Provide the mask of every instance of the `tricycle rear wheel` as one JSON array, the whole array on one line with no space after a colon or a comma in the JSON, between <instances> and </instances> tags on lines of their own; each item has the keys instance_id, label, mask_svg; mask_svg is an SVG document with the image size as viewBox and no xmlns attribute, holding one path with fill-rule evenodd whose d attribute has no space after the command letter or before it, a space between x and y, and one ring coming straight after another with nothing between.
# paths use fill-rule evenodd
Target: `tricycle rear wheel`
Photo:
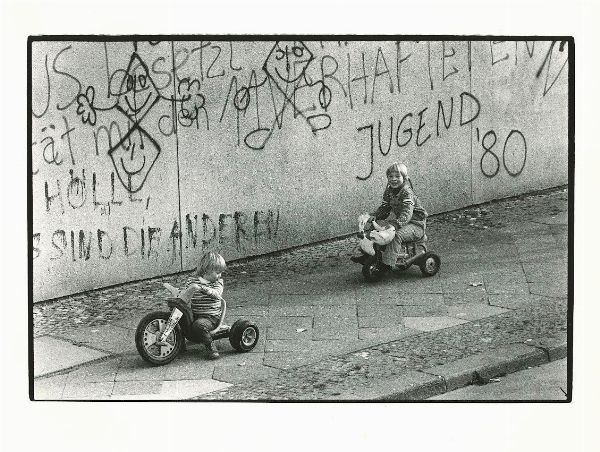
<instances>
[{"instance_id":1,"label":"tricycle rear wheel","mask_svg":"<svg viewBox=\"0 0 600 452\"><path fill-rule=\"evenodd\" d=\"M434 275L438 272L440 268L441 262L440 258L435 254L427 251L419 261L419 266L421 271L424 275L429 277Z\"/></svg>"},{"instance_id":2,"label":"tricycle rear wheel","mask_svg":"<svg viewBox=\"0 0 600 452\"><path fill-rule=\"evenodd\" d=\"M229 339L230 343L234 349L240 352L249 352L255 347L258 342L259 336L259 329L255 324L247 320L238 320L231 326Z\"/></svg>"}]
</instances>

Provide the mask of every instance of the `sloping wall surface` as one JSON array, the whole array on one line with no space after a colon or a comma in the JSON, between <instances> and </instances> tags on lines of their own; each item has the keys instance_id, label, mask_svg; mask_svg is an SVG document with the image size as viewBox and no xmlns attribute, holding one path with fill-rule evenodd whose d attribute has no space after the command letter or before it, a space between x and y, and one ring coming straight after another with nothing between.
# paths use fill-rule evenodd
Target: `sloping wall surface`
<instances>
[{"instance_id":1,"label":"sloping wall surface","mask_svg":"<svg viewBox=\"0 0 600 452\"><path fill-rule=\"evenodd\" d=\"M430 214L485 201L567 183L568 147L568 44L548 41L348 41L223 41L95 42L31 42L32 74L32 156L34 301L40 301L100 287L192 269L204 250L217 249L228 261L351 233L359 213L377 208L385 185L385 168L395 161L405 162L417 191Z\"/></svg>"}]
</instances>

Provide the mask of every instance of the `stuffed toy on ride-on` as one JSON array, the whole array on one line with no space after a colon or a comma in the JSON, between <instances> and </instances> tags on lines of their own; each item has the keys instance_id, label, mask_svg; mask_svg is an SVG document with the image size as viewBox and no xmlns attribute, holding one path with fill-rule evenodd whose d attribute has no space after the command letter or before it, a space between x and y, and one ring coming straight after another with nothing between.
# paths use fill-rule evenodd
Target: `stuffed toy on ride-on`
<instances>
[{"instance_id":1,"label":"stuffed toy on ride-on","mask_svg":"<svg viewBox=\"0 0 600 452\"><path fill-rule=\"evenodd\" d=\"M364 256L353 260L362 264L362 273L367 281L378 281L385 273L380 270L383 248L393 241L396 231L392 225L383 226L378 224L369 214L359 216L359 247ZM395 267L400 270L406 270L412 265L418 265L424 276L434 276L440 268L441 261L438 255L428 250L426 243L428 239L424 232L423 237L415 241L402 242L402 252L398 257Z\"/></svg>"}]
</instances>

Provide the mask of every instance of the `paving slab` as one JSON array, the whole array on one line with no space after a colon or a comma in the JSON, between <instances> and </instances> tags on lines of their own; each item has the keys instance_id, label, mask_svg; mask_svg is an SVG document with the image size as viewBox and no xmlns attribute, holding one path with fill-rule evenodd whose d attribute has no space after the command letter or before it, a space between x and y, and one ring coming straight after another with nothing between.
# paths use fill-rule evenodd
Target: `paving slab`
<instances>
[{"instance_id":1,"label":"paving slab","mask_svg":"<svg viewBox=\"0 0 600 452\"><path fill-rule=\"evenodd\" d=\"M418 317L439 316L443 316L447 315L448 311L448 307L443 303L437 303L430 305L414 305L398 306L400 314L405 317Z\"/></svg>"},{"instance_id":2,"label":"paving slab","mask_svg":"<svg viewBox=\"0 0 600 452\"><path fill-rule=\"evenodd\" d=\"M421 331L403 326L401 327L365 328L359 328L358 333L359 339L376 343L381 343L399 339L406 336L417 334Z\"/></svg>"},{"instance_id":3,"label":"paving slab","mask_svg":"<svg viewBox=\"0 0 600 452\"><path fill-rule=\"evenodd\" d=\"M471 293L448 293L443 295L443 303L448 306L470 304L488 304L489 298L488 293L476 292Z\"/></svg>"},{"instance_id":4,"label":"paving slab","mask_svg":"<svg viewBox=\"0 0 600 452\"><path fill-rule=\"evenodd\" d=\"M129 395L144 395L142 396L159 394L162 388L163 382L154 380L150 381L138 380L132 381L119 381L115 382L111 395L113 398L117 396L125 398Z\"/></svg>"},{"instance_id":5,"label":"paving slab","mask_svg":"<svg viewBox=\"0 0 600 452\"><path fill-rule=\"evenodd\" d=\"M199 354L185 353L178 357L166 366L165 365L164 380L183 380L204 379L208 379L212 378L215 366L215 362L207 359Z\"/></svg>"},{"instance_id":6,"label":"paving slab","mask_svg":"<svg viewBox=\"0 0 600 452\"><path fill-rule=\"evenodd\" d=\"M542 297L537 295L527 294L510 294L507 293L503 294L497 294L489 295L489 302L490 306L494 306L509 309L518 309L535 303L539 303Z\"/></svg>"},{"instance_id":7,"label":"paving slab","mask_svg":"<svg viewBox=\"0 0 600 452\"><path fill-rule=\"evenodd\" d=\"M355 309L357 313L358 318L366 317L370 317L387 318L387 317L402 318L401 307L394 304L365 304L367 303L358 305Z\"/></svg>"},{"instance_id":8,"label":"paving slab","mask_svg":"<svg viewBox=\"0 0 600 452\"><path fill-rule=\"evenodd\" d=\"M114 381L119 368L120 367L121 357L114 358L110 358L73 369L67 375L69 382L83 383L104 382L110 382Z\"/></svg>"},{"instance_id":9,"label":"paving slab","mask_svg":"<svg viewBox=\"0 0 600 452\"><path fill-rule=\"evenodd\" d=\"M492 306L480 304L466 304L464 305L456 305L448 307L448 316L466 320L475 320L500 314L508 311L508 309Z\"/></svg>"},{"instance_id":10,"label":"paving slab","mask_svg":"<svg viewBox=\"0 0 600 452\"><path fill-rule=\"evenodd\" d=\"M145 361L137 354L132 354L124 355L120 363L119 368L115 377L115 381L157 381L164 380L167 369L167 366L153 366Z\"/></svg>"},{"instance_id":11,"label":"paving slab","mask_svg":"<svg viewBox=\"0 0 600 452\"><path fill-rule=\"evenodd\" d=\"M205 379L201 380L184 380L157 382L123 382L110 397L110 400L128 401L145 400L151 401L170 400L184 400L196 396L224 389L232 385L210 379Z\"/></svg>"},{"instance_id":12,"label":"paving slab","mask_svg":"<svg viewBox=\"0 0 600 452\"><path fill-rule=\"evenodd\" d=\"M318 352L283 352L265 353L263 361L264 365L279 369L289 369L317 362L327 357L320 351Z\"/></svg>"},{"instance_id":13,"label":"paving slab","mask_svg":"<svg viewBox=\"0 0 600 452\"><path fill-rule=\"evenodd\" d=\"M68 378L68 374L60 374L47 377L37 378L34 381L34 400L57 400L61 399Z\"/></svg>"},{"instance_id":14,"label":"paving slab","mask_svg":"<svg viewBox=\"0 0 600 452\"><path fill-rule=\"evenodd\" d=\"M395 300L396 305L401 306L424 306L443 305L444 295L441 293L411 293L408 291L402 291L399 295Z\"/></svg>"},{"instance_id":15,"label":"paving slab","mask_svg":"<svg viewBox=\"0 0 600 452\"><path fill-rule=\"evenodd\" d=\"M311 333L313 330L312 325L308 325L304 327L298 327L293 325L291 326L278 326L268 327L266 330L266 341L275 340L285 340L308 341L313 339Z\"/></svg>"},{"instance_id":16,"label":"paving slab","mask_svg":"<svg viewBox=\"0 0 600 452\"><path fill-rule=\"evenodd\" d=\"M113 353L122 353L135 350L135 331L131 329L125 328L115 325L104 325L98 326L81 327L59 335L62 338L81 345L90 346Z\"/></svg>"},{"instance_id":17,"label":"paving slab","mask_svg":"<svg viewBox=\"0 0 600 452\"><path fill-rule=\"evenodd\" d=\"M190 380L168 381L163 382L160 394L159 394L161 398L173 400L189 399L200 394L204 394L228 388L232 385L225 382L221 382L214 379L205 379L201 380Z\"/></svg>"},{"instance_id":18,"label":"paving slab","mask_svg":"<svg viewBox=\"0 0 600 452\"><path fill-rule=\"evenodd\" d=\"M509 280L503 281L498 280L486 283L486 291L488 295L497 294L529 294L529 287L527 282L514 282Z\"/></svg>"},{"instance_id":19,"label":"paving slab","mask_svg":"<svg viewBox=\"0 0 600 452\"><path fill-rule=\"evenodd\" d=\"M448 328L468 322L467 320L444 316L439 317L407 317L404 319L404 323L407 328L420 331L427 332Z\"/></svg>"},{"instance_id":20,"label":"paving slab","mask_svg":"<svg viewBox=\"0 0 600 452\"><path fill-rule=\"evenodd\" d=\"M233 384L241 383L250 381L267 380L282 371L269 366L261 365L251 364L243 367L243 369L236 369L230 366L216 366L212 378L218 381ZM197 395L193 393L190 397Z\"/></svg>"},{"instance_id":21,"label":"paving slab","mask_svg":"<svg viewBox=\"0 0 600 452\"><path fill-rule=\"evenodd\" d=\"M259 365L263 364L263 353L242 353L232 350L232 351L220 353L220 359L207 361L215 366L213 367L223 367L228 366L236 369L241 372L244 370L244 366L251 365Z\"/></svg>"},{"instance_id":22,"label":"paving slab","mask_svg":"<svg viewBox=\"0 0 600 452\"><path fill-rule=\"evenodd\" d=\"M34 339L33 343L34 353L34 377L37 377L99 359L109 356L108 354L88 347L75 345L70 342L48 336L44 336Z\"/></svg>"},{"instance_id":23,"label":"paving slab","mask_svg":"<svg viewBox=\"0 0 600 452\"><path fill-rule=\"evenodd\" d=\"M62 395L62 399L89 400L98 400L103 398L107 398L111 395L115 382L89 382L85 383L71 382L67 382Z\"/></svg>"},{"instance_id":24,"label":"paving slab","mask_svg":"<svg viewBox=\"0 0 600 452\"><path fill-rule=\"evenodd\" d=\"M302 305L323 306L321 305L336 306L352 305L355 304L355 298L354 291L341 291L341 293L333 292L329 293L307 294L297 295L299 294L273 293L269 295L269 306L274 306L285 307L292 306L297 304Z\"/></svg>"},{"instance_id":25,"label":"paving slab","mask_svg":"<svg viewBox=\"0 0 600 452\"><path fill-rule=\"evenodd\" d=\"M360 329L367 328L379 328L392 327L403 326L404 323L402 314L398 311L386 316L362 316L358 318L358 325ZM400 306L395 308L400 309Z\"/></svg>"},{"instance_id":26,"label":"paving slab","mask_svg":"<svg viewBox=\"0 0 600 452\"><path fill-rule=\"evenodd\" d=\"M546 296L551 297L567 297L568 291L568 281L559 281L555 280L555 281L544 283L529 283L529 290L531 294Z\"/></svg>"},{"instance_id":27,"label":"paving slab","mask_svg":"<svg viewBox=\"0 0 600 452\"><path fill-rule=\"evenodd\" d=\"M485 273L474 273L463 273L459 275L454 275L450 277L440 277L440 282L443 290L443 294L469 294L474 293L482 296L486 293L485 288Z\"/></svg>"}]
</instances>

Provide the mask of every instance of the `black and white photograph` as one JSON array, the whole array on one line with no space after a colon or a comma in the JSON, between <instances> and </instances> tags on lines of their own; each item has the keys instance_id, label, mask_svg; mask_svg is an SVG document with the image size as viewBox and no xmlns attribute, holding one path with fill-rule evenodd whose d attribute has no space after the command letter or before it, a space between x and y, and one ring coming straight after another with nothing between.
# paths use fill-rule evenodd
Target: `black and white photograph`
<instances>
[{"instance_id":1,"label":"black and white photograph","mask_svg":"<svg viewBox=\"0 0 600 452\"><path fill-rule=\"evenodd\" d=\"M3 95L3 315L2 448L7 450L122 451L191 447L271 451L413 449L499 452L529 450L591 450L599 410L597 334L597 201L599 157L596 151L596 8L586 2L491 1L487 2L313 2L139 2L141 1L2 3Z\"/></svg>"},{"instance_id":2,"label":"black and white photograph","mask_svg":"<svg viewBox=\"0 0 600 452\"><path fill-rule=\"evenodd\" d=\"M517 39L509 37L446 39L360 36L244 37L47 37L31 37L31 119L34 400L301 400L305 401L384 400L569 400L568 362L569 310L569 159L574 153L569 108L572 37Z\"/></svg>"}]
</instances>

